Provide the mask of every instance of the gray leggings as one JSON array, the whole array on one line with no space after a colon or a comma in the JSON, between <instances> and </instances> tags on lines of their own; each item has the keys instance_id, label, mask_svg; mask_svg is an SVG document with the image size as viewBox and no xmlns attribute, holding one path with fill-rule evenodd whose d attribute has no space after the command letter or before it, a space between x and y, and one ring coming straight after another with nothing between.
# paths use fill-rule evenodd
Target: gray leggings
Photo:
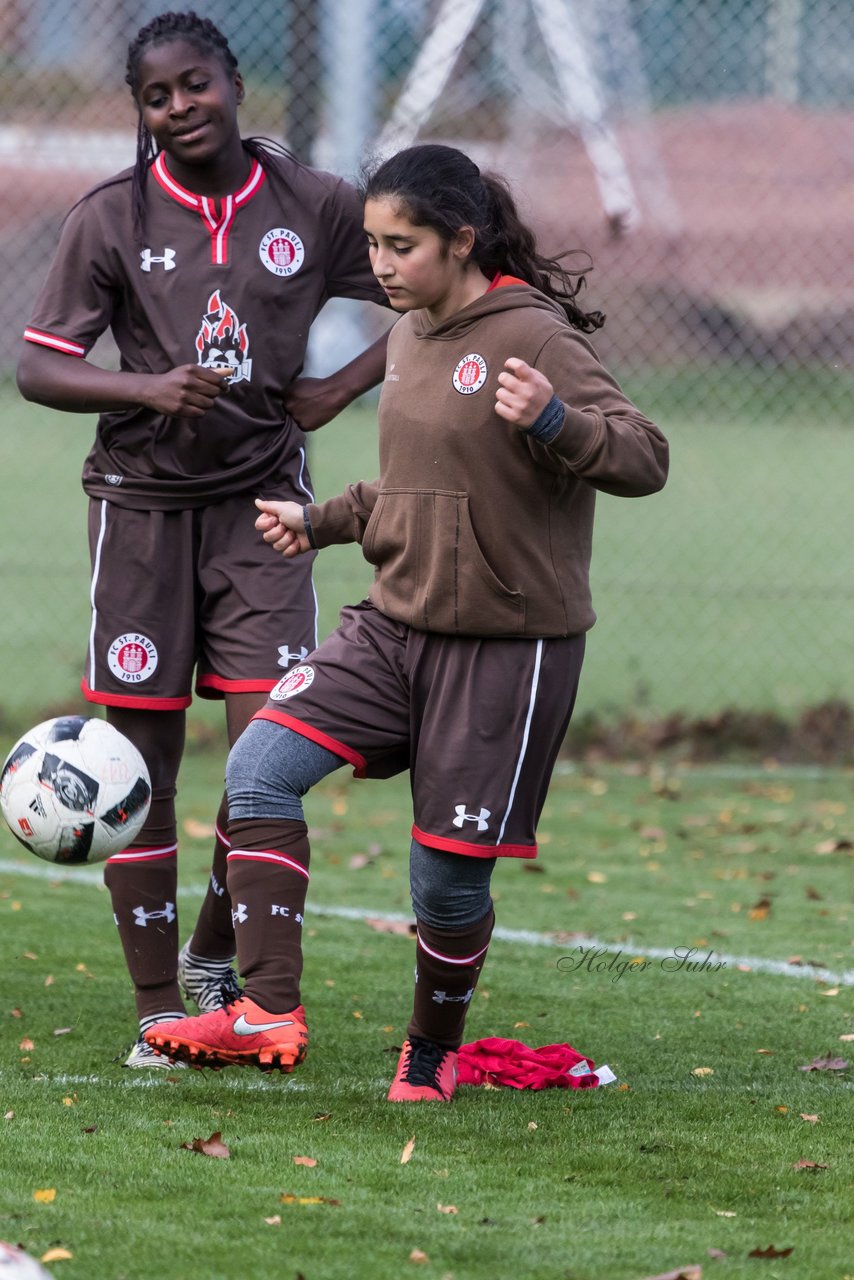
<instances>
[{"instance_id":1,"label":"gray leggings","mask_svg":"<svg viewBox=\"0 0 854 1280\"><path fill-rule=\"evenodd\" d=\"M270 721L252 720L233 748L228 759L226 779L230 818L241 820L264 818L304 821L302 798L313 785L345 763L340 757L293 730ZM410 850L410 892L416 918L435 928L456 929L480 922L491 908L490 881L496 859L464 856L428 848L413 839Z\"/></svg>"}]
</instances>

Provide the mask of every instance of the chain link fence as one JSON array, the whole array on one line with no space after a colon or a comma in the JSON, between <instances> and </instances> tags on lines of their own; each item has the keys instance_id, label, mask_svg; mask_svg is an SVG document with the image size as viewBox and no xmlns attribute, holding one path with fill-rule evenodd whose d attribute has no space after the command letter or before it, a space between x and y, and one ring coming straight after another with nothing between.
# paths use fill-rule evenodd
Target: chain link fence
<instances>
[{"instance_id":1,"label":"chain link fence","mask_svg":"<svg viewBox=\"0 0 854 1280\"><path fill-rule=\"evenodd\" d=\"M854 31L849 0L309 0L216 0L196 7L227 34L247 85L242 130L282 140L303 160L353 178L366 154L384 154L417 138L451 142L508 176L547 250L582 249L594 260L585 299L610 317L596 344L603 358L646 411L665 426L673 445L672 479L664 494L639 504L601 501L593 587L601 618L591 647L583 701L597 711L707 714L732 706L796 713L831 699L846 702L854 685L851 476L854 459ZM32 451L32 494L7 495L26 525L38 491L39 453L11 380L18 340L67 207L94 182L134 161L135 114L124 79L127 40L164 6L130 0L0 0L0 175L3 351L4 472L18 475L21 451ZM19 537L6 534L1 698L38 696L48 658L36 652L9 664L25 613L42 615L48 632L85 590L85 571L62 572L47 594L28 582ZM317 368L342 362L366 335L364 315L332 311L312 349ZM73 488L89 438L78 429L68 434L68 485Z\"/></svg>"}]
</instances>

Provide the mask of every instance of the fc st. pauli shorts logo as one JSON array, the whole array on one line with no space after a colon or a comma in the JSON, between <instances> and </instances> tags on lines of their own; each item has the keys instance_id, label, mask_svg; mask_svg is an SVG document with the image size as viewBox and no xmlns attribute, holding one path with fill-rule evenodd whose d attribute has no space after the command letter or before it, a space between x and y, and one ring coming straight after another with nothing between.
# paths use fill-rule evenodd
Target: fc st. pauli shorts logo
<instances>
[{"instance_id":1,"label":"fc st. pauli shorts logo","mask_svg":"<svg viewBox=\"0 0 854 1280\"><path fill-rule=\"evenodd\" d=\"M156 647L148 637L139 633L126 633L117 637L109 646L107 657L109 668L116 678L126 684L139 684L150 678L154 673L158 664L158 653Z\"/></svg>"},{"instance_id":2,"label":"fc st. pauli shorts logo","mask_svg":"<svg viewBox=\"0 0 854 1280\"><path fill-rule=\"evenodd\" d=\"M270 692L270 698L275 701L284 701L298 694L308 688L312 683L315 677L315 672L313 667L307 664L303 664L292 669Z\"/></svg>"}]
</instances>

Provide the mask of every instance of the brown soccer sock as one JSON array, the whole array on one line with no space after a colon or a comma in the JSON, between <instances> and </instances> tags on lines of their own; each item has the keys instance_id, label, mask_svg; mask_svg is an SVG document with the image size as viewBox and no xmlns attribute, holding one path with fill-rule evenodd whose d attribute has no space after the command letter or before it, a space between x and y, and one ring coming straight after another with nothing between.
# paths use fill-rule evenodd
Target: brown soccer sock
<instances>
[{"instance_id":1,"label":"brown soccer sock","mask_svg":"<svg viewBox=\"0 0 854 1280\"><path fill-rule=\"evenodd\" d=\"M217 814L215 827L216 835L209 883L190 943L190 951L196 957L213 960L232 960L236 952L231 903L227 888L227 853L231 845L226 834L228 817L227 799L224 794Z\"/></svg>"},{"instance_id":2,"label":"brown soccer sock","mask_svg":"<svg viewBox=\"0 0 854 1280\"><path fill-rule=\"evenodd\" d=\"M134 984L138 1016L142 1020L157 1015L181 1016L185 1011L177 981L178 946L176 829L173 788L153 789L151 805L145 825L129 848L109 859L105 865L104 882L110 893L113 911L130 976Z\"/></svg>"},{"instance_id":3,"label":"brown soccer sock","mask_svg":"<svg viewBox=\"0 0 854 1280\"><path fill-rule=\"evenodd\" d=\"M418 921L418 936L416 958L416 982L413 1012L407 1031L409 1037L422 1037L452 1050L457 1050L462 1042L464 1025L470 1002L483 965L494 925L494 913L493 908L476 924L453 930L441 930Z\"/></svg>"},{"instance_id":4,"label":"brown soccer sock","mask_svg":"<svg viewBox=\"0 0 854 1280\"><path fill-rule=\"evenodd\" d=\"M278 1014L291 1011L300 1004L300 980L302 969L302 925L307 888L310 851L306 823L294 820L241 820L229 823L231 850L228 856L228 889L231 898L240 975L244 980L244 993L267 1012Z\"/></svg>"},{"instance_id":5,"label":"brown soccer sock","mask_svg":"<svg viewBox=\"0 0 854 1280\"><path fill-rule=\"evenodd\" d=\"M178 925L176 905L177 859L173 854L144 861L107 862L104 879L109 891L128 970L134 985L138 1017L145 1020L153 1015L172 1013L176 1018L185 1012L177 981Z\"/></svg>"}]
</instances>

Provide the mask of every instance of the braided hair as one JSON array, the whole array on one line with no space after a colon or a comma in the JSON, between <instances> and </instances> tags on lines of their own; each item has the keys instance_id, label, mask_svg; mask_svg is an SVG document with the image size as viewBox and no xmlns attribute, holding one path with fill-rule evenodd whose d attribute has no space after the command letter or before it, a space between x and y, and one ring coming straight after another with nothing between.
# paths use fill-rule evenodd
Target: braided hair
<instances>
[{"instance_id":1,"label":"braided hair","mask_svg":"<svg viewBox=\"0 0 854 1280\"><path fill-rule=\"evenodd\" d=\"M574 328L589 333L601 327L606 319L600 311L584 312L574 300L585 284L585 275L564 264L567 252L551 259L539 252L533 231L521 220L511 191L504 179L493 173L483 173L469 157L455 148L437 144L423 144L404 149L364 175L360 190L364 199L392 198L400 202L414 225L431 227L447 245L462 226L471 226L476 233L471 258L488 278L499 272L522 279L558 303Z\"/></svg>"},{"instance_id":2,"label":"braided hair","mask_svg":"<svg viewBox=\"0 0 854 1280\"><path fill-rule=\"evenodd\" d=\"M144 122L138 99L140 63L148 50L159 43L182 38L207 52L212 52L220 58L229 75L238 73L238 61L222 31L210 20L189 10L164 12L140 29L129 45L125 79L138 106L137 146L132 181L132 208L134 233L141 246L144 242L145 210L145 190L149 170L155 154L152 136ZM290 151L269 139L251 137L242 140L244 149L262 164L276 154L299 163Z\"/></svg>"}]
</instances>

